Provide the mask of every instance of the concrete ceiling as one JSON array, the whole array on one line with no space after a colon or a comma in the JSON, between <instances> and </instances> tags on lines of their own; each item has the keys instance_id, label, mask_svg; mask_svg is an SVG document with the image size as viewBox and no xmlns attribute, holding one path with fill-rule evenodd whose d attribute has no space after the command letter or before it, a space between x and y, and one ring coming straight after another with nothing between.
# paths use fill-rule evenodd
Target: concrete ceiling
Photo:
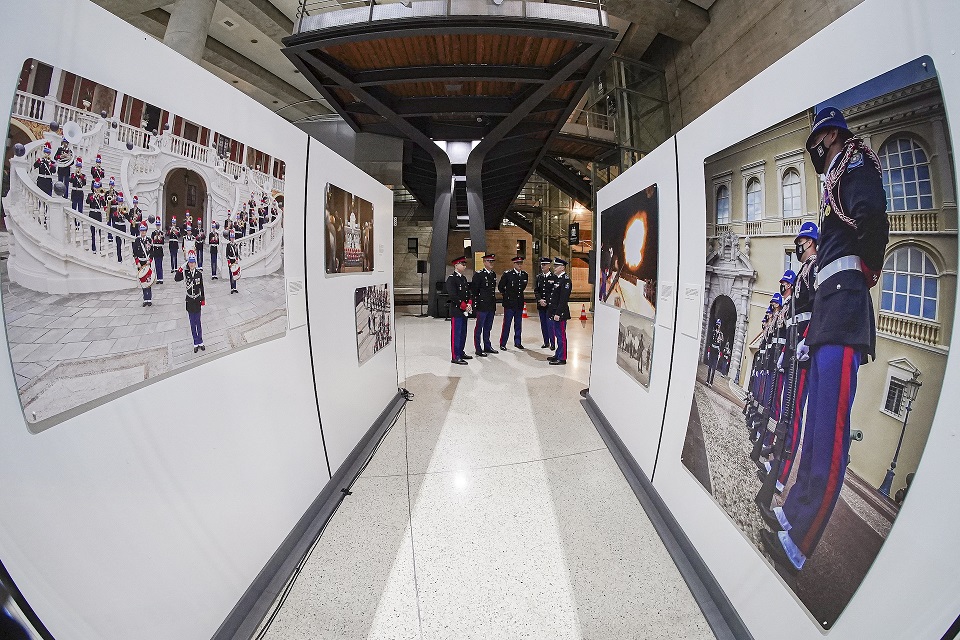
<instances>
[{"instance_id":1,"label":"concrete ceiling","mask_svg":"<svg viewBox=\"0 0 960 640\"><path fill-rule=\"evenodd\" d=\"M299 4L298 0L219 0L209 29L206 49L200 65L275 111L287 105L313 100L318 101L284 109L279 113L291 121L332 111L313 86L300 75L294 66L281 52L280 40L291 33ZM170 0L92 0L97 4L158 39L163 39L167 21L175 3Z\"/></svg>"}]
</instances>

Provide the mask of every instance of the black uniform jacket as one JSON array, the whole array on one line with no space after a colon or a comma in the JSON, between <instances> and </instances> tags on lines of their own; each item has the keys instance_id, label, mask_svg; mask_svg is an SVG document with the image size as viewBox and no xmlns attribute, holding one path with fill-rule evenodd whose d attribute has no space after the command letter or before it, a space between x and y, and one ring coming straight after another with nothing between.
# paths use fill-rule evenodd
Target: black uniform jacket
<instances>
[{"instance_id":1,"label":"black uniform jacket","mask_svg":"<svg viewBox=\"0 0 960 640\"><path fill-rule=\"evenodd\" d=\"M549 305L550 296L555 284L555 275L552 273L543 274L542 272L535 275L535 285L534 292L537 301L542 300L546 301Z\"/></svg>"},{"instance_id":2,"label":"black uniform jacket","mask_svg":"<svg viewBox=\"0 0 960 640\"><path fill-rule=\"evenodd\" d=\"M512 309L519 309L523 306L524 298L524 292L528 283L528 274L524 271L518 271L514 268L503 273L499 282L498 288L503 298L502 307Z\"/></svg>"},{"instance_id":3,"label":"black uniform jacket","mask_svg":"<svg viewBox=\"0 0 960 640\"><path fill-rule=\"evenodd\" d=\"M473 296L475 311L491 312L496 310L496 294L497 280L495 272L482 269L474 274L471 287Z\"/></svg>"},{"instance_id":4,"label":"black uniform jacket","mask_svg":"<svg viewBox=\"0 0 960 640\"><path fill-rule=\"evenodd\" d=\"M446 290L449 297L451 314L454 317L466 317L465 309L471 302L471 297L470 284L464 275L454 272L446 279Z\"/></svg>"},{"instance_id":5,"label":"black uniform jacket","mask_svg":"<svg viewBox=\"0 0 960 640\"><path fill-rule=\"evenodd\" d=\"M568 301L572 290L572 282L568 274L565 271L562 275L556 276L554 289L551 294L547 309L549 317L559 316L561 320L569 320L571 317Z\"/></svg>"},{"instance_id":6,"label":"black uniform jacket","mask_svg":"<svg viewBox=\"0 0 960 640\"><path fill-rule=\"evenodd\" d=\"M880 165L875 153L858 138L852 138L845 143L838 159L827 173L827 187L821 209L820 240L818 244L817 268L822 270L833 261L844 256L858 256L870 269L881 270L890 227L886 215L886 196L883 188ZM807 345L814 346L828 344L852 346L871 356L875 355L876 329L873 305L868 286L862 273L855 270L841 271L818 283L814 299L814 311L807 332Z\"/></svg>"},{"instance_id":7,"label":"black uniform jacket","mask_svg":"<svg viewBox=\"0 0 960 640\"><path fill-rule=\"evenodd\" d=\"M138 264L149 262L152 257L153 250L151 238L147 237L141 237L138 235L133 241L133 255Z\"/></svg>"},{"instance_id":8,"label":"black uniform jacket","mask_svg":"<svg viewBox=\"0 0 960 640\"><path fill-rule=\"evenodd\" d=\"M153 257L158 258L163 258L164 252L163 244L165 239L163 230L157 229L152 232L151 238L153 251Z\"/></svg>"},{"instance_id":9,"label":"black uniform jacket","mask_svg":"<svg viewBox=\"0 0 960 640\"><path fill-rule=\"evenodd\" d=\"M205 301L205 296L203 283L202 272L198 269L181 268L177 270L175 277L175 281L185 281L186 287L186 309L188 313L197 313L201 311L201 303Z\"/></svg>"}]
</instances>

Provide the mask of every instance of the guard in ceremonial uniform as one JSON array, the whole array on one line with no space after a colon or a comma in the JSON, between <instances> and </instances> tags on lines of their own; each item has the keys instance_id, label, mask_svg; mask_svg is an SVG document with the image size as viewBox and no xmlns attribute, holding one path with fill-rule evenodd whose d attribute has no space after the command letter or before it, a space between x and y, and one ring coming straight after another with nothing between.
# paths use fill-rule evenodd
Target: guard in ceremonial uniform
<instances>
[{"instance_id":1,"label":"guard in ceremonial uniform","mask_svg":"<svg viewBox=\"0 0 960 640\"><path fill-rule=\"evenodd\" d=\"M495 254L487 254L482 257L484 268L474 274L471 287L476 317L474 336L475 351L478 357L487 357L487 353L500 353L492 348L490 337L496 306L497 279L493 267Z\"/></svg>"},{"instance_id":2,"label":"guard in ceremonial uniform","mask_svg":"<svg viewBox=\"0 0 960 640\"><path fill-rule=\"evenodd\" d=\"M186 289L186 308L189 318L195 353L201 350L205 351L202 334L201 315L201 309L205 304L205 296L202 273L196 266L196 257L192 253L187 259L186 268L181 268L176 272L175 281L185 281Z\"/></svg>"},{"instance_id":3,"label":"guard in ceremonial uniform","mask_svg":"<svg viewBox=\"0 0 960 640\"><path fill-rule=\"evenodd\" d=\"M503 273L499 282L498 289L501 293L504 312L500 341L500 349L507 350L506 342L509 336L511 321L514 329L514 344L516 348L523 350L521 331L522 331L522 314L524 303L524 292L528 283L528 274L521 269L523 261L522 257L518 256L513 258L514 268Z\"/></svg>"},{"instance_id":4,"label":"guard in ceremonial uniform","mask_svg":"<svg viewBox=\"0 0 960 640\"><path fill-rule=\"evenodd\" d=\"M74 164L74 154L69 146L69 142L66 138L62 138L61 146L54 155L54 158L57 169L57 179L64 184L65 190L63 196L65 198L69 197L71 170Z\"/></svg>"},{"instance_id":5,"label":"guard in ceremonial uniform","mask_svg":"<svg viewBox=\"0 0 960 640\"><path fill-rule=\"evenodd\" d=\"M819 237L818 226L812 222L806 222L801 227L795 240L796 254L802 262L799 272L795 276L793 290L793 312L787 319L787 340L781 360L780 368L789 367L792 360L796 355L794 348L807 333L807 329L812 314L816 271L817 251L816 244ZM803 412L807 399L808 390L809 354L805 354L802 360L797 359L796 378L793 407L789 427L786 431L782 457L773 461L768 470L779 468L780 472L776 485L776 491L782 492L790 474L797 447L801 439Z\"/></svg>"},{"instance_id":6,"label":"guard in ceremonial uniform","mask_svg":"<svg viewBox=\"0 0 960 640\"><path fill-rule=\"evenodd\" d=\"M876 323L870 290L879 279L889 232L880 160L871 148L850 132L839 109L827 106L817 113L806 145L815 169L826 178L821 210L813 311L805 338L797 344L797 360L809 357L808 402L801 454L796 479L782 508L774 508L775 521L768 521L778 532L761 531L762 542L777 564L794 573L800 571L822 537L841 492L848 461L851 410L856 391L858 367L875 353Z\"/></svg>"},{"instance_id":7,"label":"guard in ceremonial uniform","mask_svg":"<svg viewBox=\"0 0 960 640\"><path fill-rule=\"evenodd\" d=\"M566 325L571 316L568 302L572 291L572 282L565 270L567 262L559 257L554 257L555 271L555 285L551 295L548 307L548 314L553 321L557 349L554 356L548 359L551 365L566 365L567 350Z\"/></svg>"},{"instance_id":8,"label":"guard in ceremonial uniform","mask_svg":"<svg viewBox=\"0 0 960 640\"><path fill-rule=\"evenodd\" d=\"M708 365L707 384L712 385L719 362L720 355L724 340L723 341L722 323L718 317L712 332L708 357Z\"/></svg>"},{"instance_id":9,"label":"guard in ceremonial uniform","mask_svg":"<svg viewBox=\"0 0 960 640\"><path fill-rule=\"evenodd\" d=\"M147 225L143 223L139 227L139 235L134 239L132 248L135 267L139 270L150 263L153 251L151 239L147 235ZM143 307L152 306L152 287L142 288L143 300Z\"/></svg>"},{"instance_id":10,"label":"guard in ceremonial uniform","mask_svg":"<svg viewBox=\"0 0 960 640\"><path fill-rule=\"evenodd\" d=\"M205 238L203 227L202 219L198 218L196 222L195 244L195 248L197 256L197 264L199 269L203 269L204 258L203 249Z\"/></svg>"},{"instance_id":11,"label":"guard in ceremonial uniform","mask_svg":"<svg viewBox=\"0 0 960 640\"><path fill-rule=\"evenodd\" d=\"M143 210L139 206L139 199L137 195L132 196L132 205L129 213L129 217L133 226L138 227L143 221Z\"/></svg>"},{"instance_id":12,"label":"guard in ceremonial uniform","mask_svg":"<svg viewBox=\"0 0 960 640\"><path fill-rule=\"evenodd\" d=\"M218 279L217 270L218 252L220 240L218 231L219 229L218 223L213 222L211 230L208 237L208 242L210 254L211 278L214 279Z\"/></svg>"},{"instance_id":13,"label":"guard in ceremonial uniform","mask_svg":"<svg viewBox=\"0 0 960 640\"><path fill-rule=\"evenodd\" d=\"M102 183L105 176L105 171L102 166L102 159L99 153L95 159L95 163L90 172L92 181L98 181Z\"/></svg>"},{"instance_id":14,"label":"guard in ceremonial uniform","mask_svg":"<svg viewBox=\"0 0 960 640\"><path fill-rule=\"evenodd\" d=\"M125 233L129 233L129 224L127 207L124 204L124 198L122 192L118 192L115 201L115 205L111 205L111 226L117 230ZM122 262L122 250L123 240L121 235L117 234L115 236L117 258L118 262Z\"/></svg>"},{"instance_id":15,"label":"guard in ceremonial uniform","mask_svg":"<svg viewBox=\"0 0 960 640\"><path fill-rule=\"evenodd\" d=\"M157 284L163 284L163 264L165 235L162 228L162 222L158 216L155 221L155 228L151 235L152 252L152 256L154 263L154 269L156 273Z\"/></svg>"},{"instance_id":16,"label":"guard in ceremonial uniform","mask_svg":"<svg viewBox=\"0 0 960 640\"><path fill-rule=\"evenodd\" d=\"M233 265L240 261L240 256L239 247L235 241L235 233L232 229L227 236L229 240L225 249L225 255L227 263L228 273L230 282L231 294L238 293L236 280L234 277Z\"/></svg>"},{"instance_id":17,"label":"guard in ceremonial uniform","mask_svg":"<svg viewBox=\"0 0 960 640\"><path fill-rule=\"evenodd\" d=\"M52 149L48 141L43 147L42 154L35 162L33 166L38 170L37 186L48 195L53 195L53 176L57 173L56 164L51 158Z\"/></svg>"},{"instance_id":18,"label":"guard in ceremonial uniform","mask_svg":"<svg viewBox=\"0 0 960 640\"><path fill-rule=\"evenodd\" d=\"M465 270L467 261L465 257L459 257L452 261L454 272L446 279L446 290L449 298L451 322L451 363L462 365L468 364L467 360L473 358L464 353L467 325L467 316L472 310L472 302L469 282L463 274Z\"/></svg>"},{"instance_id":19,"label":"guard in ceremonial uniform","mask_svg":"<svg viewBox=\"0 0 960 640\"><path fill-rule=\"evenodd\" d=\"M74 170L69 177L69 185L71 188L71 208L81 214L83 213L84 194L84 190L87 181L85 176L82 171L82 158L76 157Z\"/></svg>"},{"instance_id":20,"label":"guard in ceremonial uniform","mask_svg":"<svg viewBox=\"0 0 960 640\"><path fill-rule=\"evenodd\" d=\"M86 199L89 206L89 217L98 222L103 222L103 213L107 205L103 192L101 183L95 180L92 184L91 192ZM102 246L102 233L95 225L91 225L91 251L97 252L97 238L100 237Z\"/></svg>"},{"instance_id":21,"label":"guard in ceremonial uniform","mask_svg":"<svg viewBox=\"0 0 960 640\"><path fill-rule=\"evenodd\" d=\"M554 331L551 319L547 311L550 295L555 283L555 278L550 268L551 261L550 257L540 257L541 272L535 276L535 297L537 301L537 308L540 319L543 342L541 348L548 348L552 350L556 350Z\"/></svg>"},{"instance_id":22,"label":"guard in ceremonial uniform","mask_svg":"<svg viewBox=\"0 0 960 640\"><path fill-rule=\"evenodd\" d=\"M178 262L180 247L180 230L177 224L176 217L171 217L171 222L166 234L167 243L171 259L171 270L176 271L178 267Z\"/></svg>"}]
</instances>

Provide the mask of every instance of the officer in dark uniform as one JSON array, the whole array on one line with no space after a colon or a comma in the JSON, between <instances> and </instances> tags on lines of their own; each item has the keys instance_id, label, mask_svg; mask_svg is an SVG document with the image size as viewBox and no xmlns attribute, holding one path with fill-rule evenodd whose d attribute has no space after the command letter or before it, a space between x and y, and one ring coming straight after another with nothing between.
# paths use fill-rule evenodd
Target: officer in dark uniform
<instances>
[{"instance_id":1,"label":"officer in dark uniform","mask_svg":"<svg viewBox=\"0 0 960 640\"><path fill-rule=\"evenodd\" d=\"M806 335L813 307L814 288L817 254L816 244L819 236L817 225L812 222L805 222L801 227L795 240L796 254L802 263L799 271L794 278L792 299L793 305L792 313L787 318L787 338L785 348L780 359L779 368L789 367L796 355L794 347ZM803 410L807 400L808 388L809 355L806 355L803 361L797 360L793 407L789 414L790 418L789 428L785 431L782 455L777 459L773 460L768 469L780 469L776 487L777 492L782 492L791 471L802 429Z\"/></svg>"},{"instance_id":2,"label":"officer in dark uniform","mask_svg":"<svg viewBox=\"0 0 960 640\"><path fill-rule=\"evenodd\" d=\"M468 364L467 360L473 358L464 353L467 325L467 316L472 310L470 283L463 274L466 268L466 257L459 257L452 261L454 272L446 279L446 290L449 298L451 321L451 363L462 365Z\"/></svg>"},{"instance_id":3,"label":"officer in dark uniform","mask_svg":"<svg viewBox=\"0 0 960 640\"><path fill-rule=\"evenodd\" d=\"M208 242L210 254L211 278L214 279L218 279L217 270L218 252L220 240L218 223L214 222L208 237Z\"/></svg>"},{"instance_id":4,"label":"officer in dark uniform","mask_svg":"<svg viewBox=\"0 0 960 640\"><path fill-rule=\"evenodd\" d=\"M547 311L551 291L555 283L555 278L550 268L551 261L550 257L540 257L541 272L535 276L535 297L537 301L537 308L540 319L543 342L541 348L548 348L552 350L556 350L554 331L551 319Z\"/></svg>"},{"instance_id":5,"label":"officer in dark uniform","mask_svg":"<svg viewBox=\"0 0 960 640\"><path fill-rule=\"evenodd\" d=\"M95 163L90 172L92 181L98 181L102 183L105 176L105 171L102 166L102 159L99 153L95 159Z\"/></svg>"},{"instance_id":6,"label":"officer in dark uniform","mask_svg":"<svg viewBox=\"0 0 960 640\"><path fill-rule=\"evenodd\" d=\"M522 339L522 315L524 303L524 292L528 283L528 273L522 270L523 257L517 256L512 259L514 268L503 273L499 282L498 289L501 293L504 312L500 341L501 350L507 350L506 342L509 336L510 327L512 322L514 330L514 344L516 348L523 350Z\"/></svg>"},{"instance_id":7,"label":"officer in dark uniform","mask_svg":"<svg viewBox=\"0 0 960 640\"><path fill-rule=\"evenodd\" d=\"M163 272L162 265L163 263L165 235L162 228L162 221L158 216L155 221L155 228L151 235L152 254L157 280L157 284L163 284Z\"/></svg>"},{"instance_id":8,"label":"officer in dark uniform","mask_svg":"<svg viewBox=\"0 0 960 640\"><path fill-rule=\"evenodd\" d=\"M53 182L52 178L57 172L56 164L50 157L52 150L49 142L46 142L42 150L42 154L35 162L33 166L38 170L37 186L48 195L53 195Z\"/></svg>"},{"instance_id":9,"label":"officer in dark uniform","mask_svg":"<svg viewBox=\"0 0 960 640\"><path fill-rule=\"evenodd\" d=\"M69 196L71 169L74 164L74 153L69 147L69 141L65 138L63 138L60 146L54 155L54 159L56 164L58 181L62 182L65 186L64 199Z\"/></svg>"},{"instance_id":10,"label":"officer in dark uniform","mask_svg":"<svg viewBox=\"0 0 960 640\"><path fill-rule=\"evenodd\" d=\"M204 259L203 248L205 240L205 235L203 229L203 225L202 218L197 218L196 225L197 228L194 240L195 244L195 249L197 256L197 262L198 268L202 270Z\"/></svg>"},{"instance_id":11,"label":"officer in dark uniform","mask_svg":"<svg viewBox=\"0 0 960 640\"><path fill-rule=\"evenodd\" d=\"M236 280L234 277L234 272L233 267L240 259L239 247L235 241L235 233L232 229L228 234L228 242L225 248L225 256L227 263L228 273L231 290L231 294L238 293Z\"/></svg>"},{"instance_id":12,"label":"officer in dark uniform","mask_svg":"<svg viewBox=\"0 0 960 640\"><path fill-rule=\"evenodd\" d=\"M111 206L111 226L120 231L125 233L129 232L129 225L128 212L127 208L124 204L124 199L123 194L118 192L115 200L115 204ZM122 263L122 251L123 239L121 235L115 235L117 260Z\"/></svg>"},{"instance_id":13,"label":"officer in dark uniform","mask_svg":"<svg viewBox=\"0 0 960 640\"><path fill-rule=\"evenodd\" d=\"M804 339L797 345L797 359L810 358L807 413L797 477L782 508L774 508L776 533L761 531L762 542L777 564L794 573L802 569L807 558L815 551L840 495L848 460L851 410L856 390L858 367L875 354L876 326L870 288L878 282L889 232L880 160L871 148L850 132L839 109L827 106L816 114L806 145L815 169L826 178L821 210L813 313Z\"/></svg>"},{"instance_id":14,"label":"officer in dark uniform","mask_svg":"<svg viewBox=\"0 0 960 640\"><path fill-rule=\"evenodd\" d=\"M135 267L139 270L151 262L153 250L151 239L147 235L147 225L142 222L138 229L139 235L134 239L132 248ZM142 307L152 306L152 287L142 287L143 302Z\"/></svg>"},{"instance_id":15,"label":"officer in dark uniform","mask_svg":"<svg viewBox=\"0 0 960 640\"><path fill-rule=\"evenodd\" d=\"M708 357L708 365L707 384L712 385L719 362L720 355L723 343L722 321L718 318L713 329Z\"/></svg>"},{"instance_id":16,"label":"officer in dark uniform","mask_svg":"<svg viewBox=\"0 0 960 640\"><path fill-rule=\"evenodd\" d=\"M89 217L99 222L103 222L103 214L104 210L107 206L100 181L93 181L91 192L86 199L89 206ZM101 248L102 246L102 233L95 225L91 225L91 251L97 252L97 238L101 237Z\"/></svg>"},{"instance_id":17,"label":"officer in dark uniform","mask_svg":"<svg viewBox=\"0 0 960 640\"><path fill-rule=\"evenodd\" d=\"M171 270L176 271L178 267L178 260L180 248L180 230L177 224L176 217L171 217L170 225L166 233L166 237L168 245L168 249L171 257Z\"/></svg>"},{"instance_id":18,"label":"officer in dark uniform","mask_svg":"<svg viewBox=\"0 0 960 640\"><path fill-rule=\"evenodd\" d=\"M74 171L70 173L69 180L71 203L71 208L81 214L83 213L84 191L87 181L85 176L82 171L82 158L76 157Z\"/></svg>"},{"instance_id":19,"label":"officer in dark uniform","mask_svg":"<svg viewBox=\"0 0 960 640\"><path fill-rule=\"evenodd\" d=\"M567 262L559 257L554 257L555 272L555 284L549 301L548 314L553 322L557 347L555 355L548 359L551 365L565 365L567 357L566 323L571 317L568 301L572 290L572 283L565 269Z\"/></svg>"},{"instance_id":20,"label":"officer in dark uniform","mask_svg":"<svg viewBox=\"0 0 960 640\"><path fill-rule=\"evenodd\" d=\"M497 279L493 267L495 254L487 254L482 257L484 268L474 274L471 287L476 317L474 336L475 351L478 357L486 357L488 353L500 353L491 346L490 335L496 308L496 297Z\"/></svg>"},{"instance_id":21,"label":"officer in dark uniform","mask_svg":"<svg viewBox=\"0 0 960 640\"><path fill-rule=\"evenodd\" d=\"M192 253L187 257L186 268L181 267L175 274L175 281L185 281L186 289L186 308L189 318L195 353L201 350L205 351L202 334L201 315L201 309L205 304L205 294L202 273L196 266L196 256Z\"/></svg>"}]
</instances>

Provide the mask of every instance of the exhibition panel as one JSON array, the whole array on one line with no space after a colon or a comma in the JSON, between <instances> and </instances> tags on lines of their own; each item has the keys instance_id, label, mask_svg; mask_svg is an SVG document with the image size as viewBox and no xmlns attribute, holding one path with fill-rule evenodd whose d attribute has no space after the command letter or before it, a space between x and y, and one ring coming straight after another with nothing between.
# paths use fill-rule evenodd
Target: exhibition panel
<instances>
[{"instance_id":1,"label":"exhibition panel","mask_svg":"<svg viewBox=\"0 0 960 640\"><path fill-rule=\"evenodd\" d=\"M590 380L590 395L648 476L654 472L670 373L676 302L676 270L679 238L677 200L676 156L672 140L659 147L597 194L597 203L600 244Z\"/></svg>"},{"instance_id":2,"label":"exhibition panel","mask_svg":"<svg viewBox=\"0 0 960 640\"><path fill-rule=\"evenodd\" d=\"M334 443L329 462L342 461L396 394L395 350L381 348L358 370L355 288L391 281L391 270L340 276L344 291L323 284L322 214L325 182L340 184L376 205L377 247L391 246L389 192L348 162L315 143L309 146L310 161L322 166L323 179L307 194L308 135L208 72L91 2L39 0L26 12L7 12L3 26L0 103L13 105L9 138L16 174L4 202L7 229L11 231L10 257L0 268L6 347L0 354L0 559L29 605L55 638L210 638L330 479L317 402ZM86 198L74 209L72 174L86 173L85 196L90 192L99 153L106 183L97 221ZM164 258L152 263L130 231L135 220L150 225L164 228ZM110 57L79 34L109 33ZM177 268L171 273L170 232L173 216L178 219ZM305 247L305 208L309 202L316 242ZM393 319L378 296L376 330ZM187 209L205 236L184 234ZM211 235L219 246L217 280L212 279ZM351 395L357 406L342 410L329 397ZM74 157L55 156L64 137ZM306 327L306 295L312 315Z\"/></svg>"},{"instance_id":3,"label":"exhibition panel","mask_svg":"<svg viewBox=\"0 0 960 640\"><path fill-rule=\"evenodd\" d=\"M944 546L943 536L960 524L960 506L950 487L957 448L956 394L939 393L960 383L960 372L948 347L957 336L953 321L956 304L957 220L954 149L958 139L946 122L960 115L960 65L948 25L960 16L956 3L935 0L906 4L883 0L866 0L731 95L677 134L681 229L680 290L678 318L696 318L697 332L677 332L674 367L654 485L755 637L820 638L825 633L845 638L941 637L960 609L957 556ZM885 213L881 227L859 226L864 264L838 274L828 237L867 213L862 203L853 211L838 190L869 170L871 206ZM834 165L819 168L806 150L824 141L808 137L818 111L820 120L848 127L854 135ZM816 315L828 290L868 291L854 268L877 276L877 286L863 295L864 311ZM813 320L804 316L802 291L811 284L800 258L818 235L822 261ZM830 342L815 342L828 333L851 351L837 356L838 385L827 385ZM854 45L850 34L887 32L895 24L897 37L877 46ZM812 369L802 364L805 337L811 338ZM829 421L816 411L834 403ZM815 329L788 330L809 320ZM815 177L822 168L828 174L825 185ZM843 62L826 66L835 53Z\"/></svg>"},{"instance_id":4,"label":"exhibition panel","mask_svg":"<svg viewBox=\"0 0 960 640\"><path fill-rule=\"evenodd\" d=\"M308 313L312 339L311 343L320 412L324 419L324 439L331 471L335 471L397 393L396 343L391 340L377 349L363 347L364 332L373 328L373 316L360 327L357 297L358 288L386 286L387 298L392 298L393 262L387 248L392 250L393 192L367 174L355 169L333 151L311 139L309 150L306 232ZM395 335L392 314L387 314L388 329L378 322L381 338ZM353 172L336 172L331 169L343 165L351 167ZM338 416L335 424L328 424L327 415Z\"/></svg>"}]
</instances>

